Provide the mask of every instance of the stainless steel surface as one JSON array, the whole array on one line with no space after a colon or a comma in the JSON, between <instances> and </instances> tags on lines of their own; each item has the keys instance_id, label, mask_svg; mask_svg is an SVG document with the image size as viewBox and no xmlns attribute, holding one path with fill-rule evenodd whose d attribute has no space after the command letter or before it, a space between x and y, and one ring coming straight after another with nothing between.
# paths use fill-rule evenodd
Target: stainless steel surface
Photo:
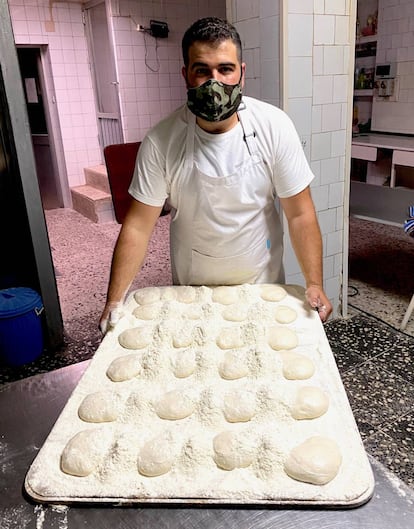
<instances>
[{"instance_id":1,"label":"stainless steel surface","mask_svg":"<svg viewBox=\"0 0 414 529\"><path fill-rule=\"evenodd\" d=\"M376 485L373 497L368 503L360 507L346 510L328 509L241 507L168 506L154 505L142 507L92 506L64 506L35 504L23 494L23 482L28 469L88 363L84 362L79 364L10 384L0 389L0 490L0 529L77 529L81 527L126 529L139 527L152 528L208 528L302 529L408 529L414 527L414 492L406 487L395 477L391 475L375 460L371 459L376 481Z\"/></svg>"}]
</instances>

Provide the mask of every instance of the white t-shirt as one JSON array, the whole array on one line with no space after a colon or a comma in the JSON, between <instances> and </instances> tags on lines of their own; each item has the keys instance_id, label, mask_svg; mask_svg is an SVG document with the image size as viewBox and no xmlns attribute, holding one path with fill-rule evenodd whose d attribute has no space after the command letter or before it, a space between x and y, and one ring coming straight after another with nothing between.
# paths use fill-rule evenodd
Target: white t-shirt
<instances>
[{"instance_id":1,"label":"white t-shirt","mask_svg":"<svg viewBox=\"0 0 414 529\"><path fill-rule=\"evenodd\" d=\"M149 131L143 141L139 150L135 169L129 192L136 199L151 206L162 206L167 197L174 208L176 201L175 196L178 191L174 186L177 177L185 168L186 143L187 139L187 125L190 119L196 119L184 104ZM243 102L246 108L239 112L249 111L250 126L254 130L259 152L269 173L277 196L284 198L294 196L308 186L314 177L303 151L302 146L294 125L286 113L274 106L244 95ZM249 155L246 143L243 138L243 131L240 124L224 134L210 134L197 127L194 140L194 160L201 171L211 176L223 176L235 173L237 169Z\"/></svg>"}]
</instances>

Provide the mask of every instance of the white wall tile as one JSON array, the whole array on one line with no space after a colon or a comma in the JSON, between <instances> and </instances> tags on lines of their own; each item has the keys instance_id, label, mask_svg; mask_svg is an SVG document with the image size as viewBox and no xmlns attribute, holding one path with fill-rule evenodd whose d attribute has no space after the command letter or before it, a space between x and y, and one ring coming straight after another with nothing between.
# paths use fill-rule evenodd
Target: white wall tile
<instances>
[{"instance_id":1,"label":"white wall tile","mask_svg":"<svg viewBox=\"0 0 414 529\"><path fill-rule=\"evenodd\" d=\"M314 45L333 45L335 38L335 16L321 15L314 15Z\"/></svg>"},{"instance_id":2,"label":"white wall tile","mask_svg":"<svg viewBox=\"0 0 414 529\"><path fill-rule=\"evenodd\" d=\"M335 38L334 43L338 45L345 44L350 44L350 16L335 16Z\"/></svg>"},{"instance_id":3,"label":"white wall tile","mask_svg":"<svg viewBox=\"0 0 414 529\"><path fill-rule=\"evenodd\" d=\"M311 0L289 0L288 3L288 12L291 13L312 14L313 12L313 5Z\"/></svg>"},{"instance_id":4,"label":"white wall tile","mask_svg":"<svg viewBox=\"0 0 414 529\"><path fill-rule=\"evenodd\" d=\"M344 195L344 182L338 182L329 185L329 199L328 208L334 208L339 207L343 205Z\"/></svg>"},{"instance_id":5,"label":"white wall tile","mask_svg":"<svg viewBox=\"0 0 414 529\"><path fill-rule=\"evenodd\" d=\"M333 100L333 95L334 77L329 75L323 76L313 76L313 104L317 105L322 104L331 103Z\"/></svg>"},{"instance_id":6,"label":"white wall tile","mask_svg":"<svg viewBox=\"0 0 414 529\"><path fill-rule=\"evenodd\" d=\"M322 105L313 105L312 108L312 133L320 133L322 130Z\"/></svg>"},{"instance_id":7,"label":"white wall tile","mask_svg":"<svg viewBox=\"0 0 414 529\"><path fill-rule=\"evenodd\" d=\"M324 46L324 74L344 74L344 51L342 46Z\"/></svg>"},{"instance_id":8,"label":"white wall tile","mask_svg":"<svg viewBox=\"0 0 414 529\"><path fill-rule=\"evenodd\" d=\"M322 160L331 157L331 137L332 133L321 133L312 135L311 158L313 160L317 160L315 159Z\"/></svg>"},{"instance_id":9,"label":"white wall tile","mask_svg":"<svg viewBox=\"0 0 414 529\"><path fill-rule=\"evenodd\" d=\"M340 129L341 125L341 111L342 109L341 104L338 103L334 104L327 104L322 106L322 132L334 131Z\"/></svg>"},{"instance_id":10,"label":"white wall tile","mask_svg":"<svg viewBox=\"0 0 414 529\"><path fill-rule=\"evenodd\" d=\"M280 41L279 20L279 16L273 16L265 19L261 19L259 22L260 39L263 44L260 48L260 54L262 59L265 60L279 58L280 48Z\"/></svg>"},{"instance_id":11,"label":"white wall tile","mask_svg":"<svg viewBox=\"0 0 414 529\"><path fill-rule=\"evenodd\" d=\"M348 75L334 75L333 78L333 87L332 102L348 102Z\"/></svg>"},{"instance_id":12,"label":"white wall tile","mask_svg":"<svg viewBox=\"0 0 414 529\"><path fill-rule=\"evenodd\" d=\"M322 46L314 46L313 49L313 75L323 75L324 73L324 47Z\"/></svg>"},{"instance_id":13,"label":"white wall tile","mask_svg":"<svg viewBox=\"0 0 414 529\"><path fill-rule=\"evenodd\" d=\"M312 58L300 57L289 58L289 97L295 98L298 97L307 97L312 96Z\"/></svg>"},{"instance_id":14,"label":"white wall tile","mask_svg":"<svg viewBox=\"0 0 414 529\"><path fill-rule=\"evenodd\" d=\"M317 211L325 210L329 208L329 185L319 186L312 188L312 196L315 207Z\"/></svg>"},{"instance_id":15,"label":"white wall tile","mask_svg":"<svg viewBox=\"0 0 414 529\"><path fill-rule=\"evenodd\" d=\"M294 123L299 135L310 135L312 131L312 98L300 98L296 99L289 99L289 115Z\"/></svg>"},{"instance_id":16,"label":"white wall tile","mask_svg":"<svg viewBox=\"0 0 414 529\"><path fill-rule=\"evenodd\" d=\"M344 15L346 14L346 0L326 0L325 3L325 13L327 14Z\"/></svg>"},{"instance_id":17,"label":"white wall tile","mask_svg":"<svg viewBox=\"0 0 414 529\"><path fill-rule=\"evenodd\" d=\"M323 259L323 276L325 280L325 281L331 278L335 277L334 267L335 263L335 259L334 256L328 256Z\"/></svg>"},{"instance_id":18,"label":"white wall tile","mask_svg":"<svg viewBox=\"0 0 414 529\"><path fill-rule=\"evenodd\" d=\"M291 14L288 17L288 50L289 56L312 56L313 34L313 15Z\"/></svg>"},{"instance_id":19,"label":"white wall tile","mask_svg":"<svg viewBox=\"0 0 414 529\"><path fill-rule=\"evenodd\" d=\"M344 156L346 151L346 132L345 130L342 130L338 131L332 132L332 144L331 149L332 156Z\"/></svg>"},{"instance_id":20,"label":"white wall tile","mask_svg":"<svg viewBox=\"0 0 414 529\"><path fill-rule=\"evenodd\" d=\"M314 6L314 14L324 14L325 10L325 0L313 0Z\"/></svg>"},{"instance_id":21,"label":"white wall tile","mask_svg":"<svg viewBox=\"0 0 414 529\"><path fill-rule=\"evenodd\" d=\"M253 2L250 0L237 0L235 4L236 4L236 14L237 20L244 20L253 18L259 16L259 10L260 6L258 2Z\"/></svg>"},{"instance_id":22,"label":"white wall tile","mask_svg":"<svg viewBox=\"0 0 414 529\"><path fill-rule=\"evenodd\" d=\"M332 230L336 223L336 209L328 209L318 212L318 219L321 230L324 233L328 233Z\"/></svg>"},{"instance_id":23,"label":"white wall tile","mask_svg":"<svg viewBox=\"0 0 414 529\"><path fill-rule=\"evenodd\" d=\"M275 15L279 15L280 13L280 2L276 0L262 0L258 3L260 4L259 10L259 14L260 18L264 18Z\"/></svg>"},{"instance_id":24,"label":"white wall tile","mask_svg":"<svg viewBox=\"0 0 414 529\"><path fill-rule=\"evenodd\" d=\"M321 161L321 185L330 184L336 182L340 179L339 176L340 165L339 156L334 158L329 158ZM332 223L331 228L336 224Z\"/></svg>"},{"instance_id":25,"label":"white wall tile","mask_svg":"<svg viewBox=\"0 0 414 529\"><path fill-rule=\"evenodd\" d=\"M263 61L262 64L261 89L262 98L266 100L271 99L278 99L280 90L279 81L279 62L275 60L271 60L267 61Z\"/></svg>"},{"instance_id":26,"label":"white wall tile","mask_svg":"<svg viewBox=\"0 0 414 529\"><path fill-rule=\"evenodd\" d=\"M311 187L313 190L313 187L321 185L320 184L321 164L321 160L314 160L310 162L310 166L313 173L315 177L313 181L312 182Z\"/></svg>"}]
</instances>

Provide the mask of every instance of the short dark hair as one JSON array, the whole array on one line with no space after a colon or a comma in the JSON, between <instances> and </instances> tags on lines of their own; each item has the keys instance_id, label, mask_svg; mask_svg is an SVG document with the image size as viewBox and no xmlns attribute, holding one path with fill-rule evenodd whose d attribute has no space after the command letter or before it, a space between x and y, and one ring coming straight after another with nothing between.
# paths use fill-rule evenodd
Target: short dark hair
<instances>
[{"instance_id":1,"label":"short dark hair","mask_svg":"<svg viewBox=\"0 0 414 529\"><path fill-rule=\"evenodd\" d=\"M189 49L192 44L197 41L206 42L216 46L225 40L232 40L237 49L237 55L241 64L242 60L242 48L240 36L235 27L226 21L216 17L207 17L198 20L191 25L184 34L182 41L182 53L185 66L188 66L189 62Z\"/></svg>"}]
</instances>

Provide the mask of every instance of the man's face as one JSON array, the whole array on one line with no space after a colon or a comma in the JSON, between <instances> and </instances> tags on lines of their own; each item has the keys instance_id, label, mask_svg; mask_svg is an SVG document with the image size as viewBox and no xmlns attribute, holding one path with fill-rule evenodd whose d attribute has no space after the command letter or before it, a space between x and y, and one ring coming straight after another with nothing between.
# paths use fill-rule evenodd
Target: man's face
<instances>
[{"instance_id":1,"label":"man's face","mask_svg":"<svg viewBox=\"0 0 414 529\"><path fill-rule=\"evenodd\" d=\"M192 44L189 49L189 63L187 69L184 65L182 69L182 73L187 85L187 89L199 86L210 79L215 79L229 85L234 85L239 83L241 77L242 88L244 84L245 63L240 64L238 58L236 45L230 40L225 40L214 46L208 43L197 41Z\"/></svg>"}]
</instances>

